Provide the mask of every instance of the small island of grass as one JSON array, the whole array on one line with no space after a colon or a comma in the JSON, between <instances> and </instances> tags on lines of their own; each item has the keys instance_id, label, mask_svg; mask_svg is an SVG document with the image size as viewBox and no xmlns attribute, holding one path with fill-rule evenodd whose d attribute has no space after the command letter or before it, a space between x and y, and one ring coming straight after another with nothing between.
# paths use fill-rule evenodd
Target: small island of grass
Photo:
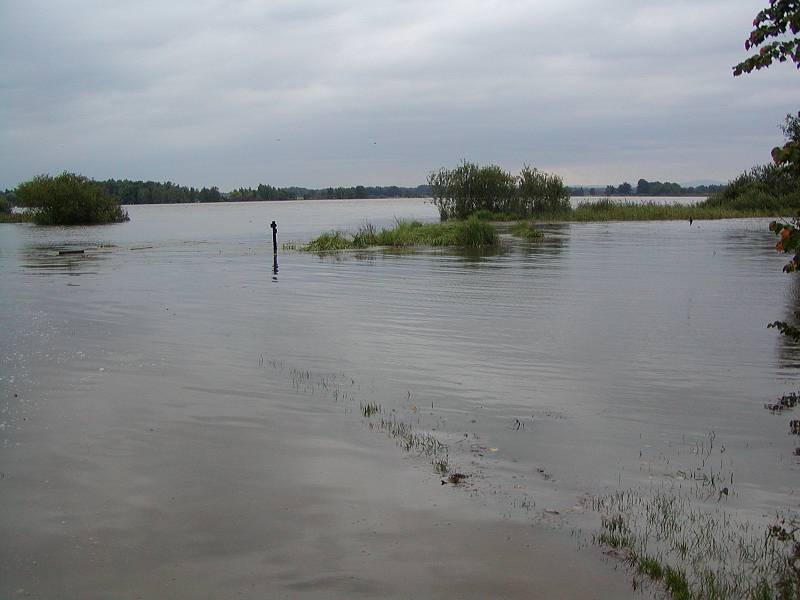
<instances>
[{"instance_id":1,"label":"small island of grass","mask_svg":"<svg viewBox=\"0 0 800 600\"><path fill-rule=\"evenodd\" d=\"M305 250L313 252L327 252L350 249L362 249L375 246L401 248L421 246L444 247L492 247L499 244L499 236L494 226L473 216L465 220L424 224L417 221L398 221L393 228L378 230L371 224L364 225L353 234L337 231L323 233L305 246Z\"/></svg>"}]
</instances>

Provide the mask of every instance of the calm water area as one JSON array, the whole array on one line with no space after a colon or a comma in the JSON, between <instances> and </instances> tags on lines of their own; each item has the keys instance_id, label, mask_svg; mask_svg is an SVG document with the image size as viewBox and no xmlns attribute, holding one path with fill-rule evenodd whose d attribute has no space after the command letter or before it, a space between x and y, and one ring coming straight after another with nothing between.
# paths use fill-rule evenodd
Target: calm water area
<instances>
[{"instance_id":1,"label":"calm water area","mask_svg":"<svg viewBox=\"0 0 800 600\"><path fill-rule=\"evenodd\" d=\"M324 230L391 225L397 217L437 221L437 209L423 199L130 206L130 223L92 228L39 228L28 225L0 225L0 501L4 592L59 589L108 590L102 576L88 588L75 573L90 564L110 570L101 548L116 544L116 563L162 568L189 547L195 560L241 583L245 576L226 563L203 563L207 556L226 554L195 531L219 527L226 553L240 547L256 552L244 533L263 517L257 494L277 488L301 469L307 483L328 480L331 504L360 478L323 462L342 448L368 462L373 452L389 472L408 470L433 482L424 501L445 506L451 497L499 518L564 531L597 523L585 499L619 488L670 486L701 470L730 480L726 507L759 523L785 508L797 508L795 440L789 433L791 414L773 415L762 405L798 387L800 352L765 325L800 310L800 279L780 272L786 258L776 253L766 220L544 224L545 240L532 244L504 234L502 248L491 251L420 250L346 252L324 256L282 248L274 264L269 223L277 220L279 243L307 241ZM367 402L448 444L451 467L470 476L462 489L440 485L426 457L407 453L366 425L359 406ZM331 591L324 581L306 585L293 570L286 597ZM381 595L376 589L336 588L344 597ZM386 491L410 503L400 484L386 474ZM196 522L170 506L184 495ZM310 492L280 500L289 508L314 495ZM183 542L173 548L158 536L163 531ZM230 512L200 501L214 495ZM84 254L58 256L62 249L87 249ZM225 538L222 529L242 531L241 538ZM286 472L275 470L278 456L286 457ZM289 533L270 528L276 540ZM173 577L159 570L158 582Z\"/></svg>"}]
</instances>

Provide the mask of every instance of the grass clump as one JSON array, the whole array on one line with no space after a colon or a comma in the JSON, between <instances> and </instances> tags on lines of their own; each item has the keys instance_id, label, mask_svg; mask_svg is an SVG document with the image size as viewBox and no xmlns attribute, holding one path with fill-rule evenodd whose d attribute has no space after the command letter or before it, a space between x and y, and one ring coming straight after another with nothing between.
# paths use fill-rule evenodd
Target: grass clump
<instances>
[{"instance_id":1,"label":"grass clump","mask_svg":"<svg viewBox=\"0 0 800 600\"><path fill-rule=\"evenodd\" d=\"M366 418L369 418L381 412L381 407L376 403L371 403L363 404L363 402L360 406L362 415Z\"/></svg>"},{"instance_id":2,"label":"grass clump","mask_svg":"<svg viewBox=\"0 0 800 600\"><path fill-rule=\"evenodd\" d=\"M413 452L428 457L435 472L440 475L444 476L451 472L448 446L430 433L415 431L411 424L400 420L394 414L378 419L370 418L382 412L379 406L367 404L365 408L362 404L362 414L369 419L369 429L383 432L386 436L395 440L398 446L407 452ZM459 478L465 478L461 474Z\"/></svg>"},{"instance_id":3,"label":"grass clump","mask_svg":"<svg viewBox=\"0 0 800 600\"><path fill-rule=\"evenodd\" d=\"M305 250L313 252L329 252L348 249L361 249L374 246L398 248L421 246L446 247L487 247L496 246L499 242L499 237L493 225L472 217L463 221L423 224L417 221L397 220L395 227L377 231L373 225L366 224L353 234L337 231L324 233L305 246Z\"/></svg>"},{"instance_id":4,"label":"grass clump","mask_svg":"<svg viewBox=\"0 0 800 600\"><path fill-rule=\"evenodd\" d=\"M329 252L352 248L354 247L352 238L348 238L344 233L337 231L323 233L305 246L305 250L316 252Z\"/></svg>"},{"instance_id":5,"label":"grass clump","mask_svg":"<svg viewBox=\"0 0 800 600\"><path fill-rule=\"evenodd\" d=\"M664 570L663 574L664 578L664 584L674 600L691 600L693 596L689 588L689 585L685 574L682 570L667 566Z\"/></svg>"},{"instance_id":6,"label":"grass clump","mask_svg":"<svg viewBox=\"0 0 800 600\"><path fill-rule=\"evenodd\" d=\"M664 575L664 569L661 563L656 558L646 555L638 558L636 566L639 573L647 576L653 580L660 580Z\"/></svg>"},{"instance_id":7,"label":"grass clump","mask_svg":"<svg viewBox=\"0 0 800 600\"><path fill-rule=\"evenodd\" d=\"M543 232L537 228L536 228L534 224L528 221L521 221L512 226L511 233L515 236L531 241L538 241L544 238Z\"/></svg>"}]
</instances>

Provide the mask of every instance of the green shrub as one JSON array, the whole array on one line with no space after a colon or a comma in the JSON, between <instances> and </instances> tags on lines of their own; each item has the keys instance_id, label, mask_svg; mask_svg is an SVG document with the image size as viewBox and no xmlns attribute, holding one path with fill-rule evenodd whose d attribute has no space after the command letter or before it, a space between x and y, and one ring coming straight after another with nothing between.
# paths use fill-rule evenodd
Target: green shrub
<instances>
[{"instance_id":1,"label":"green shrub","mask_svg":"<svg viewBox=\"0 0 800 600\"><path fill-rule=\"evenodd\" d=\"M19 185L16 189L17 202L31 210L34 222L41 225L79 225L113 223L127 221L129 217L116 200L103 190L99 184L83 176L72 173L65 172L55 177L41 175Z\"/></svg>"},{"instance_id":2,"label":"green shrub","mask_svg":"<svg viewBox=\"0 0 800 600\"><path fill-rule=\"evenodd\" d=\"M520 174L518 182L516 214L525 217L529 217L549 215L557 215L567 213L571 210L569 189L565 187L562 180L559 176L546 173L525 165Z\"/></svg>"},{"instance_id":3,"label":"green shrub","mask_svg":"<svg viewBox=\"0 0 800 600\"><path fill-rule=\"evenodd\" d=\"M496 165L481 166L463 161L454 169L443 168L430 174L428 178L434 203L438 209L442 220L453 219L463 219L476 214L483 219L506 220L547 215L559 215L570 211L569 190L558 176L545 173L525 165L519 176L515 176Z\"/></svg>"},{"instance_id":4,"label":"green shrub","mask_svg":"<svg viewBox=\"0 0 800 600\"><path fill-rule=\"evenodd\" d=\"M800 207L800 178L792 173L787 169L773 164L757 166L742 174L730 182L726 188L710 196L703 204L713 206L737 209L751 209L768 210L777 212L783 209Z\"/></svg>"},{"instance_id":5,"label":"green shrub","mask_svg":"<svg viewBox=\"0 0 800 600\"><path fill-rule=\"evenodd\" d=\"M428 182L432 189L432 195L442 220L454 218L463 219L482 209L493 212L506 212L510 207L516 192L516 184L515 177L497 165L479 166L473 163L464 161L454 169L442 169L429 175Z\"/></svg>"}]
</instances>

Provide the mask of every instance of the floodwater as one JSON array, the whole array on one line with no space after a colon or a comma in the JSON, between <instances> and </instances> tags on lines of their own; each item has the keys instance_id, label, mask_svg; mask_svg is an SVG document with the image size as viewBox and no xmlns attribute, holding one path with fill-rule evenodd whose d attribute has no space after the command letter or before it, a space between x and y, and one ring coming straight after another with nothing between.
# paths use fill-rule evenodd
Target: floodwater
<instances>
[{"instance_id":1,"label":"floodwater","mask_svg":"<svg viewBox=\"0 0 800 600\"><path fill-rule=\"evenodd\" d=\"M630 594L627 576L585 540L597 520L586 498L621 488L662 484L704 467L731 477L726 505L754 521L794 507L797 464L787 414L773 415L762 405L797 387L800 353L765 325L800 310L797 277L785 275L765 220L543 225L545 241L529 244L506 235L499 251L362 251L320 256L282 248L273 262L269 223L277 220L279 242L302 242L327 229L390 225L396 217L436 221L436 209L423 200L390 200L134 206L127 224L88 228L43 228L0 224L0 581L0 595L49 598L396 597L623 597ZM404 451L365 420L359 406L368 403L447 444L450 467L469 476L462 486L442 485L425 455ZM62 249L86 249L84 254L57 255Z\"/></svg>"}]
</instances>

